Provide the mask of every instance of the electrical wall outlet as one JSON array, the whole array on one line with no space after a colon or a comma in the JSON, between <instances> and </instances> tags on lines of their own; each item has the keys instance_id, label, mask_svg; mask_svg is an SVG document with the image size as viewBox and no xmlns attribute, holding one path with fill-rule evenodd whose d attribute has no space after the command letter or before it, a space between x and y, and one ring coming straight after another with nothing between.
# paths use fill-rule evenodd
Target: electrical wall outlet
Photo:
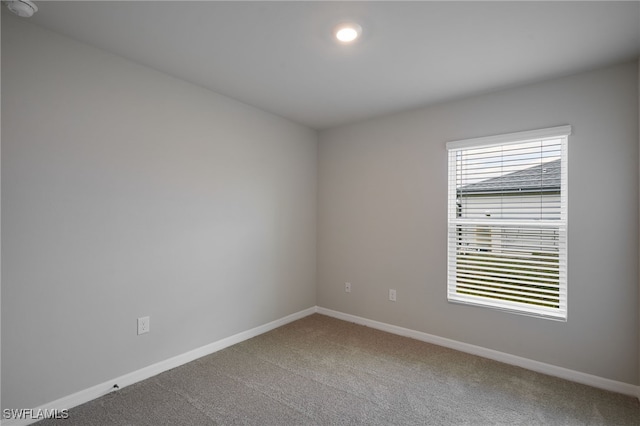
<instances>
[{"instance_id":1,"label":"electrical wall outlet","mask_svg":"<svg viewBox=\"0 0 640 426\"><path fill-rule=\"evenodd\" d=\"M150 330L150 318L151 317L147 316L145 317L141 317L137 319L137 333L138 335L148 333Z\"/></svg>"},{"instance_id":2,"label":"electrical wall outlet","mask_svg":"<svg viewBox=\"0 0 640 426\"><path fill-rule=\"evenodd\" d=\"M396 290L394 289L389 289L389 300L395 302L396 300Z\"/></svg>"},{"instance_id":3,"label":"electrical wall outlet","mask_svg":"<svg viewBox=\"0 0 640 426\"><path fill-rule=\"evenodd\" d=\"M351 283L347 282L345 282L345 292L350 293L351 291Z\"/></svg>"}]
</instances>

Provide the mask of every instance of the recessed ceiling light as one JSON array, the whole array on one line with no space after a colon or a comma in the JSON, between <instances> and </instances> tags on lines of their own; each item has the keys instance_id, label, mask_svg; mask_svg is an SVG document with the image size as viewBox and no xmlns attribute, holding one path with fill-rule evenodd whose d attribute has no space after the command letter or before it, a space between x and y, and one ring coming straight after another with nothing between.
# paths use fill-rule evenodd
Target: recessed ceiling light
<instances>
[{"instance_id":1,"label":"recessed ceiling light","mask_svg":"<svg viewBox=\"0 0 640 426\"><path fill-rule=\"evenodd\" d=\"M13 13L21 17L30 17L39 10L35 3L29 0L6 0L5 3L8 9Z\"/></svg>"},{"instance_id":2,"label":"recessed ceiling light","mask_svg":"<svg viewBox=\"0 0 640 426\"><path fill-rule=\"evenodd\" d=\"M339 42L344 43L352 43L360 36L362 31L362 27L355 23L351 22L349 23L344 23L337 25L334 29L333 33L335 37Z\"/></svg>"}]
</instances>

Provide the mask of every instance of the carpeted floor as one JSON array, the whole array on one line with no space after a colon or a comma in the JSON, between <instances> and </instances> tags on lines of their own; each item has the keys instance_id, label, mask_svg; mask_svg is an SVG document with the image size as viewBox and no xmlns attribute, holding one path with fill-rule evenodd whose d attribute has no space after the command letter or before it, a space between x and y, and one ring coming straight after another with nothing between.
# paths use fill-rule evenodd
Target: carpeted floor
<instances>
[{"instance_id":1,"label":"carpeted floor","mask_svg":"<svg viewBox=\"0 0 640 426\"><path fill-rule=\"evenodd\" d=\"M37 425L237 425L583 425L640 425L640 404L636 398L608 392L407 338L315 314L70 410L68 420L44 420Z\"/></svg>"}]
</instances>

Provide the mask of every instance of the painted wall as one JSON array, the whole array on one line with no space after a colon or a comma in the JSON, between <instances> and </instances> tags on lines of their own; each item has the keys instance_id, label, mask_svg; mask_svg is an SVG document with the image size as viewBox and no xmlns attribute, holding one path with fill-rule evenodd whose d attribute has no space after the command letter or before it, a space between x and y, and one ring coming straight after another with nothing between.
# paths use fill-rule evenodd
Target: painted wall
<instances>
[{"instance_id":1,"label":"painted wall","mask_svg":"<svg viewBox=\"0 0 640 426\"><path fill-rule=\"evenodd\" d=\"M2 408L31 408L315 305L317 132L42 29L2 13ZM136 336L136 317L150 316L151 333Z\"/></svg>"},{"instance_id":2,"label":"painted wall","mask_svg":"<svg viewBox=\"0 0 640 426\"><path fill-rule=\"evenodd\" d=\"M324 131L319 134L318 173L318 305L323 307L627 383L638 384L638 223L638 65L636 61L605 69L492 93ZM446 296L447 199L447 141L565 125L573 125L568 148L569 197L568 322L560 322L506 313L489 309L448 303ZM397 302L388 302L388 288L397 289ZM351 282L352 293L344 292L344 282Z\"/></svg>"}]
</instances>

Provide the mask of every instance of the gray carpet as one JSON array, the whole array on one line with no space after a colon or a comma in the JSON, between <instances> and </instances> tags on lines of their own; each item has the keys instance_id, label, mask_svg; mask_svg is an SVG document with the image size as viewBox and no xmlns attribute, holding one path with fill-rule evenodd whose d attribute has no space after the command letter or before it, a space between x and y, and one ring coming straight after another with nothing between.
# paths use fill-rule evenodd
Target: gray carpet
<instances>
[{"instance_id":1,"label":"gray carpet","mask_svg":"<svg viewBox=\"0 0 640 426\"><path fill-rule=\"evenodd\" d=\"M70 410L68 420L44 420L38 425L237 425L619 425L640 425L640 405L635 398L597 389L407 338L315 314Z\"/></svg>"}]
</instances>

